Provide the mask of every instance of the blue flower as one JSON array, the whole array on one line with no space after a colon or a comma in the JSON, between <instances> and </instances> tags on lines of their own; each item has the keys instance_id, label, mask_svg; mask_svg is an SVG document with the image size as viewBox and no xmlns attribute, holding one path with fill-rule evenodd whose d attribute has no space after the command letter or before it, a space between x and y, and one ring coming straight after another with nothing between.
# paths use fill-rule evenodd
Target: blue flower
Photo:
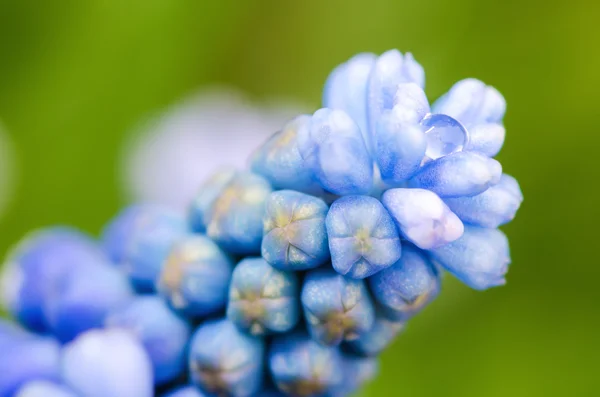
<instances>
[{"instance_id":1,"label":"blue flower","mask_svg":"<svg viewBox=\"0 0 600 397\"><path fill-rule=\"evenodd\" d=\"M369 53L361 53L335 68L329 76L325 84L323 95L323 106L327 108L344 111L354 119L360 129L367 147L371 148L371 139L368 127L368 117L366 105L366 99L368 95L369 79L372 70L377 58L375 54Z\"/></svg>"},{"instance_id":2,"label":"blue flower","mask_svg":"<svg viewBox=\"0 0 600 397\"><path fill-rule=\"evenodd\" d=\"M340 387L335 391L334 396L347 396L357 391L377 376L379 368L378 361L376 358L370 357L358 357L347 354L343 355L341 368L344 374L344 379Z\"/></svg>"},{"instance_id":3,"label":"blue flower","mask_svg":"<svg viewBox=\"0 0 600 397\"><path fill-rule=\"evenodd\" d=\"M499 162L476 152L457 152L427 163L409 182L409 188L420 188L430 190L443 198L451 198L478 195L499 182L502 174L502 168Z\"/></svg>"},{"instance_id":4,"label":"blue flower","mask_svg":"<svg viewBox=\"0 0 600 397\"><path fill-rule=\"evenodd\" d=\"M298 132L307 126L311 119L309 115L300 115L289 122L254 152L250 159L251 170L267 179L275 189L291 189L312 194L322 194L323 190L314 179L312 170L307 167L298 147Z\"/></svg>"},{"instance_id":5,"label":"blue flower","mask_svg":"<svg viewBox=\"0 0 600 397\"><path fill-rule=\"evenodd\" d=\"M365 278L372 275L396 262L401 257L401 245L399 235L391 217L381 203L376 199L366 196L346 196L334 202L327 216L326 223L333 268L340 274L359 279Z\"/></svg>"},{"instance_id":6,"label":"blue flower","mask_svg":"<svg viewBox=\"0 0 600 397\"><path fill-rule=\"evenodd\" d=\"M189 324L170 310L164 301L159 296L141 296L130 303L110 313L105 322L107 327L124 329L132 332L142 343L152 362L154 371L154 383L159 385L171 381L183 373L186 365L186 358L187 346L191 331Z\"/></svg>"},{"instance_id":7,"label":"blue flower","mask_svg":"<svg viewBox=\"0 0 600 397\"><path fill-rule=\"evenodd\" d=\"M90 397L122 397L126 396L147 397L153 396L153 385L152 366L150 360L141 343L128 331L113 329L109 330L94 330L86 332L64 347L62 361L62 378L67 386L79 395Z\"/></svg>"},{"instance_id":8,"label":"blue flower","mask_svg":"<svg viewBox=\"0 0 600 397\"><path fill-rule=\"evenodd\" d=\"M77 395L73 392L64 386L51 382L40 380L36 380L28 383L21 387L14 397L77 397Z\"/></svg>"},{"instance_id":9,"label":"blue flower","mask_svg":"<svg viewBox=\"0 0 600 397\"><path fill-rule=\"evenodd\" d=\"M60 344L54 339L31 334L9 323L5 320L0 319L0 367L2 371L0 378L0 397L12 397L24 384L34 380L60 381Z\"/></svg>"},{"instance_id":10,"label":"blue flower","mask_svg":"<svg viewBox=\"0 0 600 397\"><path fill-rule=\"evenodd\" d=\"M165 207L146 205L130 207L123 211L108 225L103 234L103 241L109 255L128 276L136 287L143 291L153 290L155 281L159 275L163 264L174 243L188 233L189 229L186 221L182 214Z\"/></svg>"},{"instance_id":11,"label":"blue flower","mask_svg":"<svg viewBox=\"0 0 600 397\"><path fill-rule=\"evenodd\" d=\"M250 397L261 389L263 378L263 357L265 350L265 343L263 339L245 334L228 320L207 321L200 326L192 337L190 349L189 363L192 381L209 394L224 395L235 397Z\"/></svg>"},{"instance_id":12,"label":"blue flower","mask_svg":"<svg viewBox=\"0 0 600 397\"><path fill-rule=\"evenodd\" d=\"M190 207L189 212L190 225L195 232L201 233L205 232L211 207L216 200L225 188L232 180L237 172L233 169L224 168L216 172L201 186Z\"/></svg>"},{"instance_id":13,"label":"blue flower","mask_svg":"<svg viewBox=\"0 0 600 397\"><path fill-rule=\"evenodd\" d=\"M306 276L301 295L301 300L309 331L312 337L320 343L333 346L338 345L343 341L357 339L371 328L374 320L374 308L366 287L363 281L345 277L328 268L311 270Z\"/></svg>"},{"instance_id":14,"label":"blue flower","mask_svg":"<svg viewBox=\"0 0 600 397\"><path fill-rule=\"evenodd\" d=\"M489 228L496 228L513 220L519 207L523 200L523 196L518 183L515 178L504 173L497 184L491 187L479 195L444 199L445 202L452 211L467 223L478 226Z\"/></svg>"},{"instance_id":15,"label":"blue flower","mask_svg":"<svg viewBox=\"0 0 600 397\"><path fill-rule=\"evenodd\" d=\"M260 253L263 230L263 217L266 200L272 191L271 187L266 179L256 174L245 172L237 172L222 188L220 193L210 205L204 216L206 231L207 235L226 250L236 254L256 254Z\"/></svg>"},{"instance_id":16,"label":"blue flower","mask_svg":"<svg viewBox=\"0 0 600 397\"><path fill-rule=\"evenodd\" d=\"M395 321L406 321L419 312L438 295L440 288L440 281L438 273L434 266L421 251L410 245L405 245L402 258L392 266L378 273L369 279L371 290L376 301L385 315Z\"/></svg>"},{"instance_id":17,"label":"blue flower","mask_svg":"<svg viewBox=\"0 0 600 397\"><path fill-rule=\"evenodd\" d=\"M32 330L40 332L48 331L48 326L44 312L44 308L50 296L70 271L79 268L84 268L91 264L106 263L106 258L100 247L89 237L74 229L63 227L55 227L34 232L26 236L8 256L2 277L2 294L4 303L11 314L24 325Z\"/></svg>"},{"instance_id":18,"label":"blue flower","mask_svg":"<svg viewBox=\"0 0 600 397\"><path fill-rule=\"evenodd\" d=\"M351 350L355 353L364 356L376 356L385 350L405 328L405 323L400 321L394 321L389 319L382 313L378 311L376 314L375 321L369 331L363 334L357 339L347 343Z\"/></svg>"},{"instance_id":19,"label":"blue flower","mask_svg":"<svg viewBox=\"0 0 600 397\"><path fill-rule=\"evenodd\" d=\"M410 53L403 55L398 50L390 50L378 57L370 74L368 92L366 101L367 107L370 133L373 138L380 118L385 111L390 110L394 107L394 102L397 91L399 85L405 83L415 83L418 87L423 88L425 83L424 71L420 64L418 64Z\"/></svg>"},{"instance_id":20,"label":"blue flower","mask_svg":"<svg viewBox=\"0 0 600 397\"><path fill-rule=\"evenodd\" d=\"M161 272L156 284L156 290L175 310L192 318L202 317L220 311L225 307L233 268L232 260L210 239L202 235L189 235L177 241L165 261Z\"/></svg>"},{"instance_id":21,"label":"blue flower","mask_svg":"<svg viewBox=\"0 0 600 397\"><path fill-rule=\"evenodd\" d=\"M278 389L288 395L297 396L327 396L342 386L344 378L342 356L337 348L323 346L316 342L303 332L294 333L275 337L271 345L268 358L269 370Z\"/></svg>"},{"instance_id":22,"label":"blue flower","mask_svg":"<svg viewBox=\"0 0 600 397\"><path fill-rule=\"evenodd\" d=\"M368 193L373 187L373 164L359 127L351 117L343 111L324 108L314 113L309 122L299 129L297 138L299 151L305 164L312 172L316 181L321 185L324 190L337 195L358 194Z\"/></svg>"},{"instance_id":23,"label":"blue flower","mask_svg":"<svg viewBox=\"0 0 600 397\"><path fill-rule=\"evenodd\" d=\"M237 265L234 271L230 286L229 299L227 310L227 317L241 329L254 335L261 335L272 332L278 333L290 331L297 323L299 319L298 280L294 273L281 271L274 268L261 258L246 258Z\"/></svg>"},{"instance_id":24,"label":"blue flower","mask_svg":"<svg viewBox=\"0 0 600 397\"><path fill-rule=\"evenodd\" d=\"M463 236L459 239L442 247L430 251L431 256L447 270L472 288L480 290L505 284L505 277L510 261L510 255L507 237L499 230L482 228L474 226L466 226Z\"/></svg>"},{"instance_id":25,"label":"blue flower","mask_svg":"<svg viewBox=\"0 0 600 397\"><path fill-rule=\"evenodd\" d=\"M60 340L64 343L70 341L83 332L93 328L101 328L108 313L130 302L134 296L134 292L126 277L116 268L106 263L90 264L84 267L76 267L64 274L60 281L55 284L44 303L44 315L50 331Z\"/></svg>"},{"instance_id":26,"label":"blue flower","mask_svg":"<svg viewBox=\"0 0 600 397\"><path fill-rule=\"evenodd\" d=\"M264 224L264 236L262 242L262 256L271 266L284 270L304 270L320 266L328 261L330 256L328 246L327 234L325 226L325 219L328 209L327 204L322 200L313 196L293 191L283 190L271 194L267 200Z\"/></svg>"},{"instance_id":27,"label":"blue flower","mask_svg":"<svg viewBox=\"0 0 600 397\"><path fill-rule=\"evenodd\" d=\"M429 249L442 246L457 239L462 235L464 227L461 221L436 194L430 191L421 189L405 189L399 188L387 190L383 195L382 201L404 238L422 249Z\"/></svg>"}]
</instances>

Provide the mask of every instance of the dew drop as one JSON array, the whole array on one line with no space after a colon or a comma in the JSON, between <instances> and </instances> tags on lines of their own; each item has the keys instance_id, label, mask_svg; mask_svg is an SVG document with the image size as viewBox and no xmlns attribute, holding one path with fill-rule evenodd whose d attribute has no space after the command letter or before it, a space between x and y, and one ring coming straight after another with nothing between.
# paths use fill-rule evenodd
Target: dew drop
<instances>
[{"instance_id":1,"label":"dew drop","mask_svg":"<svg viewBox=\"0 0 600 397\"><path fill-rule=\"evenodd\" d=\"M434 160L448 155L454 153L462 151L467 144L468 140L468 133L463 125L452 117L442 114L427 114L420 123L424 128L427 139L426 157Z\"/></svg>"}]
</instances>

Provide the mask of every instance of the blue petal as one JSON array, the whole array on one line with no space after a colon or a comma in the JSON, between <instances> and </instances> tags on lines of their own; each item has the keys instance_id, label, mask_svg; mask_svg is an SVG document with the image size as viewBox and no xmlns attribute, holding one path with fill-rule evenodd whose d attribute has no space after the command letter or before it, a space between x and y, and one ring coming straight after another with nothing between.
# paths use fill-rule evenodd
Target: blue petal
<instances>
[{"instance_id":1,"label":"blue petal","mask_svg":"<svg viewBox=\"0 0 600 397\"><path fill-rule=\"evenodd\" d=\"M344 355L342 361L342 365L341 369L344 374L344 380L341 386L334 392L334 397L340 397L347 396L357 391L377 376L379 369L378 361L376 358L368 357L358 357L350 355Z\"/></svg>"},{"instance_id":2,"label":"blue petal","mask_svg":"<svg viewBox=\"0 0 600 397\"><path fill-rule=\"evenodd\" d=\"M301 300L311 336L320 343L332 346L338 345L344 340L354 340L371 328L374 320L374 309L365 284L362 280L356 280L345 277L328 268L310 270L305 279L301 296Z\"/></svg>"},{"instance_id":3,"label":"blue petal","mask_svg":"<svg viewBox=\"0 0 600 397\"><path fill-rule=\"evenodd\" d=\"M383 113L377 126L376 133L376 138L377 144L375 150L375 156L383 181L387 183L399 183L404 181L416 174L419 170L426 151L427 143L427 138L422 129L418 124L407 123L402 120L405 115L399 115L395 108L391 111L387 111Z\"/></svg>"},{"instance_id":4,"label":"blue petal","mask_svg":"<svg viewBox=\"0 0 600 397\"><path fill-rule=\"evenodd\" d=\"M370 330L366 333L362 335L357 339L348 343L349 347L356 353L365 356L377 356L386 349L405 328L405 323L391 320L381 313L377 313L374 323Z\"/></svg>"},{"instance_id":5,"label":"blue petal","mask_svg":"<svg viewBox=\"0 0 600 397\"><path fill-rule=\"evenodd\" d=\"M505 285L504 277L510 263L510 255L507 237L498 229L487 229L474 226L465 226L465 231L462 237L456 241L445 246L430 251L431 256L447 270L466 284L475 289L482 290L496 286Z\"/></svg>"},{"instance_id":6,"label":"blue petal","mask_svg":"<svg viewBox=\"0 0 600 397\"><path fill-rule=\"evenodd\" d=\"M424 91L418 84L410 82L410 83L399 84L394 96L393 109L396 114L397 119L402 122L414 124L418 124L426 115L430 113L430 109L428 100Z\"/></svg>"},{"instance_id":7,"label":"blue petal","mask_svg":"<svg viewBox=\"0 0 600 397\"><path fill-rule=\"evenodd\" d=\"M377 199L367 196L346 196L334 202L327 216L326 223L333 268L340 274L359 279L366 278L395 263L401 257L401 244L397 229L392 219L381 203Z\"/></svg>"},{"instance_id":8,"label":"blue petal","mask_svg":"<svg viewBox=\"0 0 600 397\"><path fill-rule=\"evenodd\" d=\"M436 194L430 191L421 189L404 189L400 188L387 190L383 195L382 200L383 204L392 217L403 237L422 249L429 249L441 246L459 238L463 232L463 225L461 221Z\"/></svg>"},{"instance_id":9,"label":"blue petal","mask_svg":"<svg viewBox=\"0 0 600 397\"><path fill-rule=\"evenodd\" d=\"M329 260L329 250L325 225L325 219L328 209L327 204L319 198L294 191L284 191L273 192L266 202L266 213L264 221L264 235L262 243L262 256L270 265L283 270L304 270L320 266Z\"/></svg>"},{"instance_id":10,"label":"blue petal","mask_svg":"<svg viewBox=\"0 0 600 397\"><path fill-rule=\"evenodd\" d=\"M503 125L495 123L484 123L480 124L477 124L469 128L469 140L465 150L479 152L486 155L486 156L493 157L497 155L501 149L503 145L505 137L505 129Z\"/></svg>"},{"instance_id":11,"label":"blue petal","mask_svg":"<svg viewBox=\"0 0 600 397\"><path fill-rule=\"evenodd\" d=\"M230 252L238 254L256 254L260 253L263 231L263 217L265 209L265 203L272 190L267 180L258 175L247 172L239 172L234 177L225 187L212 205L206 216L207 224L207 235L220 245Z\"/></svg>"},{"instance_id":12,"label":"blue petal","mask_svg":"<svg viewBox=\"0 0 600 397\"><path fill-rule=\"evenodd\" d=\"M392 109L399 84L413 82L423 89L425 80L423 68L414 59L409 52L404 57L398 50L390 50L381 55L377 60L370 75L368 93L368 101L367 108L370 134L374 134L381 115L385 109Z\"/></svg>"},{"instance_id":13,"label":"blue petal","mask_svg":"<svg viewBox=\"0 0 600 397\"><path fill-rule=\"evenodd\" d=\"M318 194L322 192L322 189L314 179L313 171L306 166L298 147L298 131L306 126L310 121L311 117L307 115L301 115L292 120L285 125L282 130L275 134L257 150L255 151L250 160L250 166L252 171L257 174L261 175L269 181L274 189L291 189L313 194Z\"/></svg>"},{"instance_id":14,"label":"blue petal","mask_svg":"<svg viewBox=\"0 0 600 397\"><path fill-rule=\"evenodd\" d=\"M0 335L0 367L2 371L0 378L0 397L11 397L22 386L30 381L37 380L60 381L60 344L54 339L31 334L11 325L3 325Z\"/></svg>"},{"instance_id":15,"label":"blue petal","mask_svg":"<svg viewBox=\"0 0 600 397\"><path fill-rule=\"evenodd\" d=\"M265 349L265 344L263 339L248 335L237 329L234 324L224 319L203 323L198 329L191 340L189 361L192 381L208 394L225 395L233 397L250 397L262 388L263 377L263 357Z\"/></svg>"},{"instance_id":16,"label":"blue petal","mask_svg":"<svg viewBox=\"0 0 600 397\"><path fill-rule=\"evenodd\" d=\"M112 329L113 330L94 330L83 334L64 348L62 363L62 374L65 384L80 395L88 397L122 397L127 396L150 397L154 395L153 385L152 366L149 358L140 342L128 331Z\"/></svg>"},{"instance_id":17,"label":"blue petal","mask_svg":"<svg viewBox=\"0 0 600 397\"><path fill-rule=\"evenodd\" d=\"M227 317L241 329L255 335L260 335L270 332L280 333L290 331L297 323L299 319L298 281L295 273L281 271L274 268L261 258L246 258L239 263L234 270L230 288L227 310Z\"/></svg>"},{"instance_id":18,"label":"blue petal","mask_svg":"<svg viewBox=\"0 0 600 397\"><path fill-rule=\"evenodd\" d=\"M511 221L513 219L523 200L523 196L518 183L514 178L506 174L503 174L499 183L491 187L484 192L478 195L470 197L449 198L444 200L450 209L466 223L489 228L496 228Z\"/></svg>"},{"instance_id":19,"label":"blue petal","mask_svg":"<svg viewBox=\"0 0 600 397\"><path fill-rule=\"evenodd\" d=\"M108 327L125 329L134 333L142 343L152 362L154 373L154 383L160 385L175 379L184 372L186 361L186 349L191 330L189 324L172 312L161 297L155 296L141 296L129 304L115 310L108 316L105 322Z\"/></svg>"},{"instance_id":20,"label":"blue petal","mask_svg":"<svg viewBox=\"0 0 600 397\"><path fill-rule=\"evenodd\" d=\"M370 278L369 283L374 297L387 317L395 321L406 321L419 312L438 295L440 288L440 281L438 273L433 265L421 251L410 245L406 245L401 259L395 264Z\"/></svg>"},{"instance_id":21,"label":"blue petal","mask_svg":"<svg viewBox=\"0 0 600 397\"><path fill-rule=\"evenodd\" d=\"M124 270L136 287L142 291L151 291L154 287L154 283L161 270L163 263L174 243L188 233L189 229L186 221L182 214L169 208L151 205L129 207L121 212L105 230L103 237L104 242L115 242L115 244L106 244L112 257L118 260L117 264Z\"/></svg>"},{"instance_id":22,"label":"blue petal","mask_svg":"<svg viewBox=\"0 0 600 397\"><path fill-rule=\"evenodd\" d=\"M8 311L24 325L33 330L39 332L48 331L48 326L43 309L50 296L66 274L77 268L84 268L90 265L106 264L107 259L101 248L88 236L76 230L63 227L55 227L31 233L24 238L12 252L8 255L7 262L2 271L2 282L0 289L2 297Z\"/></svg>"},{"instance_id":23,"label":"blue petal","mask_svg":"<svg viewBox=\"0 0 600 397\"><path fill-rule=\"evenodd\" d=\"M28 383L19 389L18 393L15 394L14 397L78 397L76 394L64 386L59 385L56 383L40 380L36 380Z\"/></svg>"},{"instance_id":24,"label":"blue petal","mask_svg":"<svg viewBox=\"0 0 600 397\"><path fill-rule=\"evenodd\" d=\"M469 78L458 82L451 88L449 92L436 101L432 107L435 114L438 113L446 114L458 120L467 127L473 125L483 123L498 123L502 121L506 108L506 103L502 95L493 87L487 86L482 82L476 79Z\"/></svg>"},{"instance_id":25,"label":"blue petal","mask_svg":"<svg viewBox=\"0 0 600 397\"><path fill-rule=\"evenodd\" d=\"M231 260L212 240L202 235L191 235L176 243L169 255L158 279L156 288L161 296L176 310L192 318L202 317L220 311L225 307L233 265Z\"/></svg>"},{"instance_id":26,"label":"blue petal","mask_svg":"<svg viewBox=\"0 0 600 397\"><path fill-rule=\"evenodd\" d=\"M377 58L373 53L362 53L355 56L346 62L338 66L329 76L325 85L323 99L323 106L328 108L346 111L359 126L367 147L371 147L367 123L367 95L369 76Z\"/></svg>"},{"instance_id":27,"label":"blue petal","mask_svg":"<svg viewBox=\"0 0 600 397\"><path fill-rule=\"evenodd\" d=\"M83 267L77 267L64 274L44 303L44 315L50 330L63 343L71 340L81 333L90 329L102 327L106 316L109 312L130 302L134 297L134 292L127 278L116 268L106 263L93 264Z\"/></svg>"},{"instance_id":28,"label":"blue petal","mask_svg":"<svg viewBox=\"0 0 600 397\"><path fill-rule=\"evenodd\" d=\"M222 169L217 172L202 185L199 190L190 207L189 213L190 223L193 231L200 233L205 232L206 226L208 222L207 217L211 207L215 201L235 175L236 171L233 169Z\"/></svg>"},{"instance_id":29,"label":"blue petal","mask_svg":"<svg viewBox=\"0 0 600 397\"><path fill-rule=\"evenodd\" d=\"M287 395L324 396L340 387L343 381L342 357L337 348L327 347L319 344L303 332L298 332L277 337L273 340L269 354L269 368L274 381L278 388Z\"/></svg>"},{"instance_id":30,"label":"blue petal","mask_svg":"<svg viewBox=\"0 0 600 397\"><path fill-rule=\"evenodd\" d=\"M373 166L372 161L359 128L356 123L342 110L321 109L314 113L309 124L298 131L298 145L300 153L306 164L313 172L315 178L324 189L331 193L339 195L368 193L371 189L373 182Z\"/></svg>"},{"instance_id":31,"label":"blue petal","mask_svg":"<svg viewBox=\"0 0 600 397\"><path fill-rule=\"evenodd\" d=\"M426 189L432 191L442 198L452 197L471 196L482 193L490 187L499 182L502 172L500 163L481 154L474 152L458 152L427 163L409 182L409 187Z\"/></svg>"}]
</instances>

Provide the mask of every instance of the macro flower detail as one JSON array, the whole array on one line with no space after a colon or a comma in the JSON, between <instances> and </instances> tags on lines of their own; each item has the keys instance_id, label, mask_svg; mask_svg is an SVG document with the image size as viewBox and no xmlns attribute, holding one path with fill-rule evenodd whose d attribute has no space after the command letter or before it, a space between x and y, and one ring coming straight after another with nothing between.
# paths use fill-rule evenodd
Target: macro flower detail
<instances>
[{"instance_id":1,"label":"macro flower detail","mask_svg":"<svg viewBox=\"0 0 600 397\"><path fill-rule=\"evenodd\" d=\"M312 337L320 343L333 346L338 345L343 341L356 339L371 328L374 320L374 307L364 282L345 277L330 269L316 269L307 274L301 294L301 300L307 322L308 329Z\"/></svg>"},{"instance_id":2,"label":"macro flower detail","mask_svg":"<svg viewBox=\"0 0 600 397\"><path fill-rule=\"evenodd\" d=\"M115 328L127 330L131 332L140 339L153 365L155 383L162 384L171 381L181 374L186 362L186 349L190 333L190 325L176 314L170 310L165 301L158 296L140 296L130 303L115 310L108 315L105 322L106 328Z\"/></svg>"},{"instance_id":3,"label":"macro flower detail","mask_svg":"<svg viewBox=\"0 0 600 397\"><path fill-rule=\"evenodd\" d=\"M318 343L302 332L297 332L288 335L278 336L274 339L269 352L268 363L270 372L278 389L288 395L295 396L317 396L326 395L340 387L343 381L342 364L342 355L337 348L324 346Z\"/></svg>"},{"instance_id":4,"label":"macro flower detail","mask_svg":"<svg viewBox=\"0 0 600 397\"><path fill-rule=\"evenodd\" d=\"M397 230L389 214L378 200L367 196L346 196L334 202L327 216L326 223L333 268L341 274L358 279L362 279L372 275L396 262L401 257L401 244Z\"/></svg>"},{"instance_id":5,"label":"macro flower detail","mask_svg":"<svg viewBox=\"0 0 600 397\"><path fill-rule=\"evenodd\" d=\"M206 234L217 243L233 253L240 254L247 254L260 253L263 231L263 215L266 201L272 190L268 182L261 176L246 172L238 172L224 186L211 204L206 214L205 222Z\"/></svg>"},{"instance_id":6,"label":"macro flower detail","mask_svg":"<svg viewBox=\"0 0 600 397\"><path fill-rule=\"evenodd\" d=\"M418 314L440 295L443 271L449 273L473 289L483 290L504 284L511 259L507 236L497 228L513 220L524 198L518 183L494 158L504 143L505 100L496 89L472 78L461 81L431 105L424 91L424 70L411 55L392 50L380 55L361 53L334 69L324 86L323 107L312 114L296 116L260 145L248 159L247 169L221 168L199 188L186 213L155 205L139 204L128 207L106 226L99 242L75 229L51 228L28 236L9 254L2 276L2 301L9 314L30 331L0 320L0 366L12 368L8 376L0 375L0 397L34 397L41 392L51 397L131 397L161 396L180 397L343 397L353 394L378 374L378 356L386 350Z\"/></svg>"},{"instance_id":7,"label":"macro flower detail","mask_svg":"<svg viewBox=\"0 0 600 397\"><path fill-rule=\"evenodd\" d=\"M404 238L422 249L429 249L441 246L457 239L462 235L464 227L461 221L436 194L430 191L421 189L405 189L399 188L387 190L383 195L382 201Z\"/></svg>"},{"instance_id":8,"label":"macro flower detail","mask_svg":"<svg viewBox=\"0 0 600 397\"><path fill-rule=\"evenodd\" d=\"M189 229L184 217L177 211L164 207L149 205L142 205L129 207L123 211L108 225L103 234L103 241L108 254L117 265L121 267L129 277L136 288L146 291L153 290L155 280L160 272L163 262L169 253L174 243L186 235Z\"/></svg>"},{"instance_id":9,"label":"macro flower detail","mask_svg":"<svg viewBox=\"0 0 600 397\"><path fill-rule=\"evenodd\" d=\"M274 268L261 258L247 258L238 264L234 270L230 288L227 312L227 317L240 328L254 335L260 335L270 332L277 333L290 331L297 324L300 313L298 296L298 280L295 274L278 270Z\"/></svg>"},{"instance_id":10,"label":"macro flower detail","mask_svg":"<svg viewBox=\"0 0 600 397\"><path fill-rule=\"evenodd\" d=\"M212 314L224 308L226 303L233 266L230 257L224 252L210 239L202 235L188 235L177 242L173 247L163 263L161 272L156 282L156 290L170 305L176 311L194 319Z\"/></svg>"},{"instance_id":11,"label":"macro flower detail","mask_svg":"<svg viewBox=\"0 0 600 397\"><path fill-rule=\"evenodd\" d=\"M224 395L236 397L249 397L261 389L263 378L263 355L265 350L264 341L260 338L248 335L237 329L235 325L227 319L206 322L198 328L191 341L190 348L189 364L192 381L208 394Z\"/></svg>"},{"instance_id":12,"label":"macro flower detail","mask_svg":"<svg viewBox=\"0 0 600 397\"><path fill-rule=\"evenodd\" d=\"M378 273L369 279L371 290L376 301L380 306L384 314L389 318L396 321L406 321L423 309L423 307L438 295L440 288L440 282L437 270L424 254L414 247L406 245L402 257L396 264Z\"/></svg>"},{"instance_id":13,"label":"macro flower detail","mask_svg":"<svg viewBox=\"0 0 600 397\"><path fill-rule=\"evenodd\" d=\"M320 266L328 261L330 255L327 243L327 234L325 226L325 219L327 215L328 207L324 201L316 197L294 191L283 190L272 193L267 200L264 222L264 236L262 242L262 256L271 266L284 270L304 270Z\"/></svg>"}]
</instances>

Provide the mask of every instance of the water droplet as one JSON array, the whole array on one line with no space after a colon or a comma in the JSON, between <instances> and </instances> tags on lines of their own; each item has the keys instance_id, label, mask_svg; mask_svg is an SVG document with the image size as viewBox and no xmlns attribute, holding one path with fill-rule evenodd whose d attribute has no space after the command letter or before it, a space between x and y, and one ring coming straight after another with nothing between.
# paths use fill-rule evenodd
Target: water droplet
<instances>
[{"instance_id":1,"label":"water droplet","mask_svg":"<svg viewBox=\"0 0 600 397\"><path fill-rule=\"evenodd\" d=\"M454 153L462 151L467 144L468 140L468 133L463 125L452 117L442 114L427 114L421 122L428 140L427 142L426 157L434 160L448 155Z\"/></svg>"}]
</instances>

